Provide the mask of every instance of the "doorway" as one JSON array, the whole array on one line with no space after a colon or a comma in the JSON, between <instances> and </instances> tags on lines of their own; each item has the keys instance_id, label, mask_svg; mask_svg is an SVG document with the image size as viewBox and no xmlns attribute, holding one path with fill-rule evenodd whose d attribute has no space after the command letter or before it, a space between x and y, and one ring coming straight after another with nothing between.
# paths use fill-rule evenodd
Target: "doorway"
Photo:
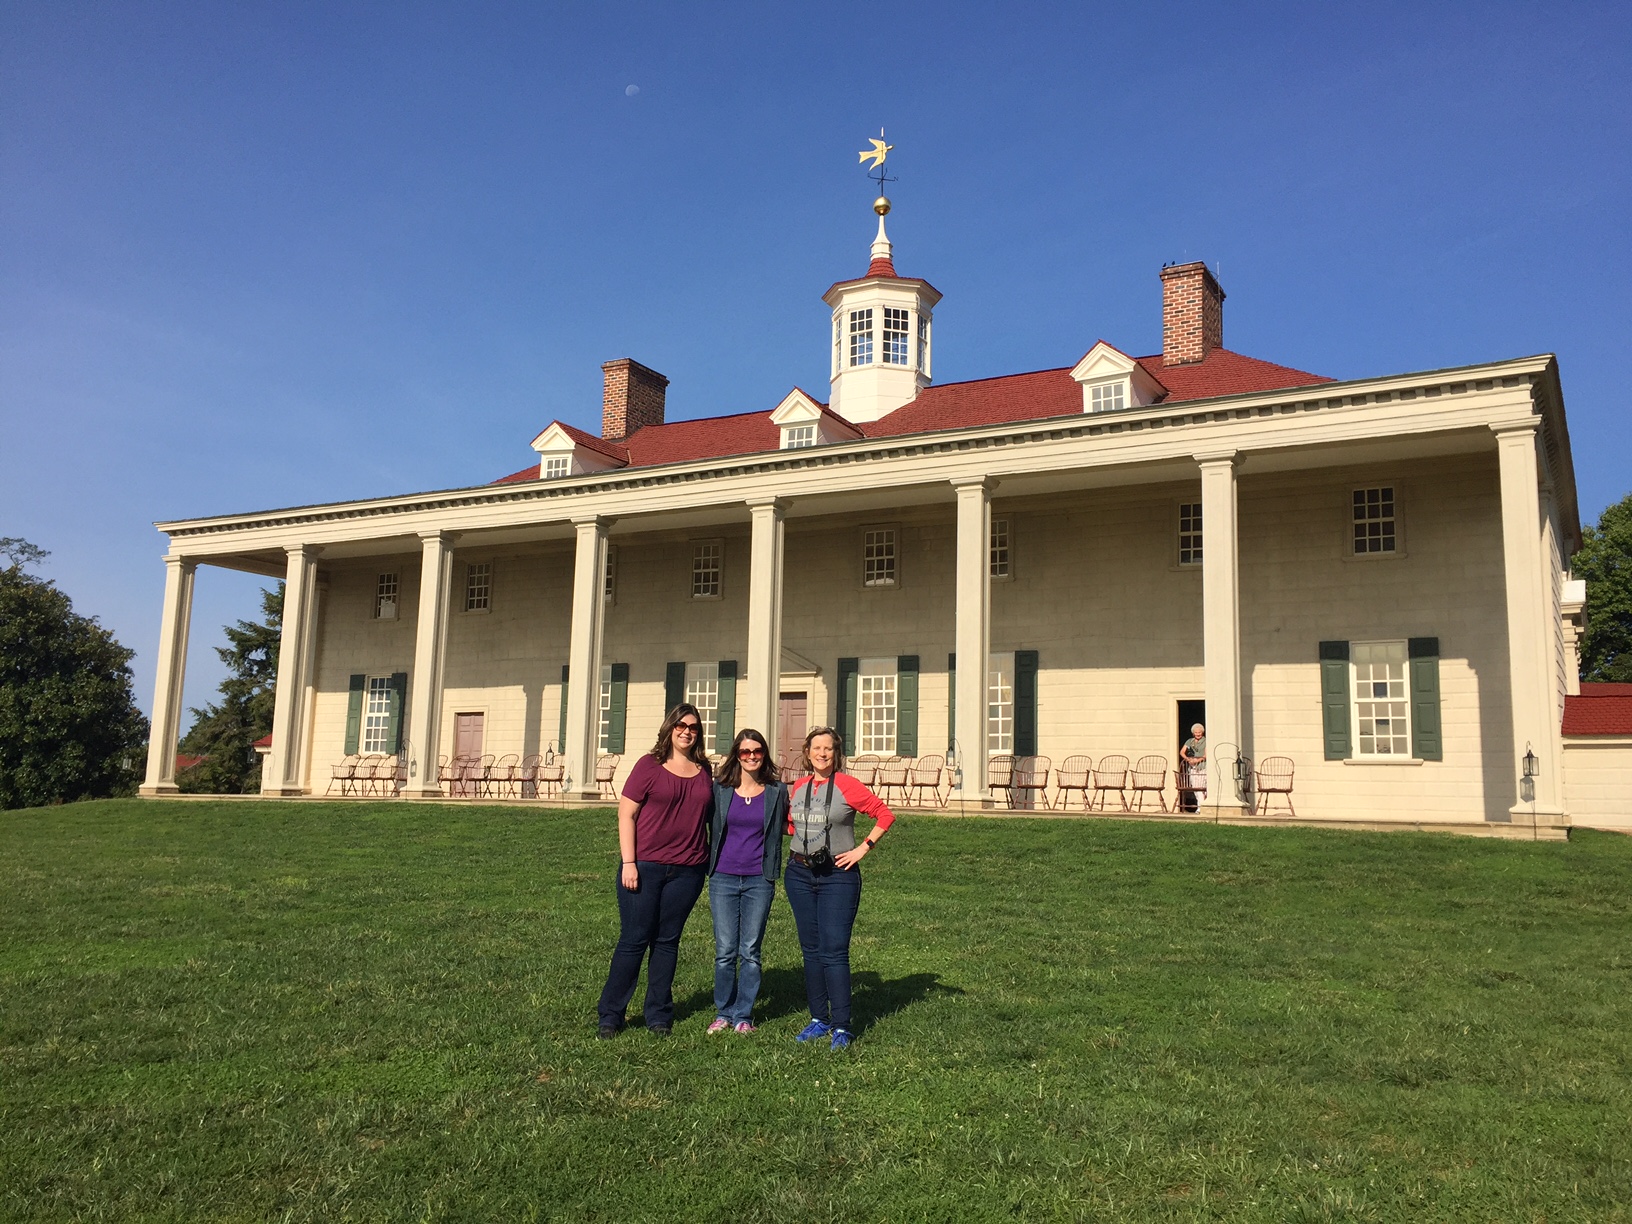
<instances>
[{"instance_id":1,"label":"doorway","mask_svg":"<svg viewBox=\"0 0 1632 1224\"><path fill-rule=\"evenodd\" d=\"M454 795L468 797L475 794L480 777L480 763L483 752L484 724L485 718L483 713L456 713L455 718L454 757L451 788Z\"/></svg>"},{"instance_id":2,"label":"doorway","mask_svg":"<svg viewBox=\"0 0 1632 1224\"><path fill-rule=\"evenodd\" d=\"M1174 762L1176 782L1180 784L1178 803L1180 811L1196 812L1200 803L1196 794L1183 789L1182 758L1178 755L1184 744L1190 737L1190 728L1197 723L1205 724L1205 700L1178 700L1177 705L1177 720Z\"/></svg>"},{"instance_id":3,"label":"doorway","mask_svg":"<svg viewBox=\"0 0 1632 1224\"><path fill-rule=\"evenodd\" d=\"M801 769L803 741L808 729L808 694L801 692L785 692L779 694L776 736L778 765L784 771Z\"/></svg>"}]
</instances>

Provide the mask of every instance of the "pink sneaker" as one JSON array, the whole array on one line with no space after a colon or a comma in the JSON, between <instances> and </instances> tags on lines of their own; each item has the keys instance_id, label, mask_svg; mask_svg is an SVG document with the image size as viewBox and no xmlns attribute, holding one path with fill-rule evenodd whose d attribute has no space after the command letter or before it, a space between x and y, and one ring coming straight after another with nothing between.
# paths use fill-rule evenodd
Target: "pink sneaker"
<instances>
[{"instance_id":1,"label":"pink sneaker","mask_svg":"<svg viewBox=\"0 0 1632 1224\"><path fill-rule=\"evenodd\" d=\"M716 1017L710 1024L705 1032L709 1035L715 1035L726 1031L731 1028L731 1022L723 1017Z\"/></svg>"},{"instance_id":2,"label":"pink sneaker","mask_svg":"<svg viewBox=\"0 0 1632 1224\"><path fill-rule=\"evenodd\" d=\"M755 1025L747 1021L737 1022L734 1028L735 1033L744 1035L753 1033L757 1031Z\"/></svg>"}]
</instances>

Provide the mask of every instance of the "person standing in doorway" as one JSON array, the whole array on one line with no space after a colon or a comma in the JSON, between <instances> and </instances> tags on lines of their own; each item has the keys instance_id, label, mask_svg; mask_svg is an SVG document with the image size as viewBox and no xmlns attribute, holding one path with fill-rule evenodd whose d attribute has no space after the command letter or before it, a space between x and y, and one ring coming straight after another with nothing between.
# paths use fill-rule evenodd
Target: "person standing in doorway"
<instances>
[{"instance_id":1,"label":"person standing in doorway","mask_svg":"<svg viewBox=\"0 0 1632 1224\"><path fill-rule=\"evenodd\" d=\"M625 1026L625 1012L634 992L643 959L647 960L647 987L643 1007L645 1025L655 1036L669 1036L673 1022L672 985L683 927L701 893L707 869L709 820L713 802L713 788L708 759L702 745L702 718L695 706L682 702L665 717L653 750L637 762L624 786L617 816L621 861L616 887L621 929L598 1008L600 1038L614 1038Z\"/></svg>"},{"instance_id":2,"label":"person standing in doorway","mask_svg":"<svg viewBox=\"0 0 1632 1224\"><path fill-rule=\"evenodd\" d=\"M1181 811L1196 813L1207 790L1207 751L1204 724L1197 723L1191 726L1191 738L1185 741L1180 752L1180 773Z\"/></svg>"}]
</instances>

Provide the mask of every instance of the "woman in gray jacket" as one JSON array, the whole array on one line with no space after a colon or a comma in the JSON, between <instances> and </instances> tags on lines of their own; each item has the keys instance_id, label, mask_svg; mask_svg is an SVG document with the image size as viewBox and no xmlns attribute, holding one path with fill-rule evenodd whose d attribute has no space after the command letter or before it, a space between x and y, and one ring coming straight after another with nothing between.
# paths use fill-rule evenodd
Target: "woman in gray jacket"
<instances>
[{"instance_id":1,"label":"woman in gray jacket","mask_svg":"<svg viewBox=\"0 0 1632 1224\"><path fill-rule=\"evenodd\" d=\"M783 828L788 816L787 790L779 780L764 737L753 729L740 730L716 775L710 843L709 893L716 943L714 1002L717 1015L707 1030L710 1035L731 1030L744 1035L756 1031L750 1015L762 981L761 948L781 866Z\"/></svg>"}]
</instances>

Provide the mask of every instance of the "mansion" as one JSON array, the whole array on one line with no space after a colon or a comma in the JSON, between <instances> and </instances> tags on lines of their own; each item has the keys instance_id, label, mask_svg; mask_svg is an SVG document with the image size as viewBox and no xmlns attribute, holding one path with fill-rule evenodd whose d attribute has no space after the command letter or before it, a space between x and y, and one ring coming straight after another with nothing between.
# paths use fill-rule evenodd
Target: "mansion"
<instances>
[{"instance_id":1,"label":"mansion","mask_svg":"<svg viewBox=\"0 0 1632 1224\"><path fill-rule=\"evenodd\" d=\"M797 388L763 411L676 422L665 418L666 377L630 359L606 362L600 435L554 421L535 436L526 468L479 487L161 523L170 545L146 794L172 793L193 583L200 564L286 580L274 730L262 777L265 795L323 794L334 765L358 751L399 755L404 796L439 797L439 762L462 755L561 753L568 798L593 798L596 758L618 753L618 785L679 699L702 709L712 753L749 725L784 749L818 723L841 727L849 753L946 757L953 805L990 806L989 755L1163 755L1171 765L1191 722L1205 722L1212 764L1207 816L1250 819L1250 761L1290 757L1298 818L1557 838L1572 822L1563 716L1575 679L1582 596L1566 569L1581 535L1558 363L1549 354L1340 382L1224 348L1224 290L1202 262L1161 268L1162 352L1136 357L1101 339L1057 368L958 383L934 382L936 288L896 271L883 198L866 272L826 290L831 379L825 401Z\"/></svg>"}]
</instances>

